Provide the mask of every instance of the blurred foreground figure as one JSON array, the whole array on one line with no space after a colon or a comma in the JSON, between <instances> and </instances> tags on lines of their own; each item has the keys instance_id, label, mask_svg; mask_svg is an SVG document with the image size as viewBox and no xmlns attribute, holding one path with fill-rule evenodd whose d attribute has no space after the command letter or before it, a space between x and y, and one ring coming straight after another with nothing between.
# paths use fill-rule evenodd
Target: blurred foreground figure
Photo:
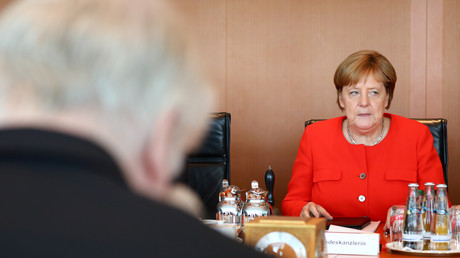
<instances>
[{"instance_id":1,"label":"blurred foreground figure","mask_svg":"<svg viewBox=\"0 0 460 258\"><path fill-rule=\"evenodd\" d=\"M29 0L15 2L3 11L0 21L0 204L0 257L7 257L214 257L256 257L258 253L207 228L197 219L162 203L172 194L171 180L176 176L187 152L197 143L206 124L206 114L212 107L212 92L198 72L185 33L178 20L160 1L142 0Z\"/></svg>"}]
</instances>

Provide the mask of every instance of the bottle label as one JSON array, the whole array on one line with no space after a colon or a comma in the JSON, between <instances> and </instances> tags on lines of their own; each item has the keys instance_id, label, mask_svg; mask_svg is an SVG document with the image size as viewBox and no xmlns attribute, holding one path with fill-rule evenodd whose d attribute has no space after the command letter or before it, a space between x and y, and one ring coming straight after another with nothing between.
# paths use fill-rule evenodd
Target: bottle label
<instances>
[{"instance_id":1,"label":"bottle label","mask_svg":"<svg viewBox=\"0 0 460 258\"><path fill-rule=\"evenodd\" d=\"M395 221L399 220L403 221L404 219L404 214L401 214L393 216L390 218L390 224L393 225Z\"/></svg>"},{"instance_id":2,"label":"bottle label","mask_svg":"<svg viewBox=\"0 0 460 258\"><path fill-rule=\"evenodd\" d=\"M438 243L446 242L450 242L451 240L451 235L431 235L431 242Z\"/></svg>"},{"instance_id":3,"label":"bottle label","mask_svg":"<svg viewBox=\"0 0 460 258\"><path fill-rule=\"evenodd\" d=\"M403 241L407 241L411 242L422 241L423 239L423 235L421 234L402 234L402 237Z\"/></svg>"},{"instance_id":4,"label":"bottle label","mask_svg":"<svg viewBox=\"0 0 460 258\"><path fill-rule=\"evenodd\" d=\"M413 208L408 208L406 212L407 215L414 214L419 214L421 213L421 209Z\"/></svg>"},{"instance_id":5,"label":"bottle label","mask_svg":"<svg viewBox=\"0 0 460 258\"><path fill-rule=\"evenodd\" d=\"M431 234L432 236L431 232L425 232L424 236L423 234L423 239L426 240L432 239L431 238Z\"/></svg>"},{"instance_id":6,"label":"bottle label","mask_svg":"<svg viewBox=\"0 0 460 258\"><path fill-rule=\"evenodd\" d=\"M435 209L435 213L439 215L448 215L448 212L447 211L442 209L440 210Z\"/></svg>"}]
</instances>

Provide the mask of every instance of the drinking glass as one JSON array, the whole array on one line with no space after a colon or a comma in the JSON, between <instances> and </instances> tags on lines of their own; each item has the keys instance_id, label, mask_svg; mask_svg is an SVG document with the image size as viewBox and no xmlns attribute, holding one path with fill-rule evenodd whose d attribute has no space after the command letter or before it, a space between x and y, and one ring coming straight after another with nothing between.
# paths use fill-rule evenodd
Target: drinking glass
<instances>
[{"instance_id":1,"label":"drinking glass","mask_svg":"<svg viewBox=\"0 0 460 258\"><path fill-rule=\"evenodd\" d=\"M451 249L454 250L460 250L460 205L455 205L450 208L451 219L452 231L452 242Z\"/></svg>"},{"instance_id":2,"label":"drinking glass","mask_svg":"<svg viewBox=\"0 0 460 258\"><path fill-rule=\"evenodd\" d=\"M391 242L395 242L400 248L402 245L402 235L404 218L405 210L405 205L395 205L391 207L390 220L390 236Z\"/></svg>"}]
</instances>

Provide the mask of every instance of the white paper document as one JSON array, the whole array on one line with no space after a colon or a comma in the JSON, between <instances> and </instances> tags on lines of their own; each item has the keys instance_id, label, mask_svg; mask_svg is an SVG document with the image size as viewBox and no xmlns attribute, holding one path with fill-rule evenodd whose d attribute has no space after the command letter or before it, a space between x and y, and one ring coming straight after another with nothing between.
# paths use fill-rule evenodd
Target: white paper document
<instances>
[{"instance_id":1,"label":"white paper document","mask_svg":"<svg viewBox=\"0 0 460 258\"><path fill-rule=\"evenodd\" d=\"M327 252L329 256L334 254L343 255L378 255L380 251L379 243L380 241L380 235L375 232L379 224L378 220L377 222L373 222L362 230L353 229L349 228L332 225L329 228L326 233Z\"/></svg>"}]
</instances>

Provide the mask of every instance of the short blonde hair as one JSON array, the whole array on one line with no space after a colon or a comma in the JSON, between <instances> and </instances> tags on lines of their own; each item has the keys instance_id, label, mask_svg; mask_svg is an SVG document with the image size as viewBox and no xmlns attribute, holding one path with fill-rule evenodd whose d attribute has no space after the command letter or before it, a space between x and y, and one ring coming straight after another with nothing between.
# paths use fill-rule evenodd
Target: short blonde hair
<instances>
[{"instance_id":1,"label":"short blonde hair","mask_svg":"<svg viewBox=\"0 0 460 258\"><path fill-rule=\"evenodd\" d=\"M370 50L361 50L350 55L337 67L334 77L334 83L337 90L337 102L340 108L343 112L343 108L340 106L339 99L339 95L341 94L343 86L350 86L358 83L360 79L369 74L372 74L376 80L382 82L389 97L386 109L389 108L392 100L395 86L397 79L396 73L394 68L387 58L376 51Z\"/></svg>"}]
</instances>

